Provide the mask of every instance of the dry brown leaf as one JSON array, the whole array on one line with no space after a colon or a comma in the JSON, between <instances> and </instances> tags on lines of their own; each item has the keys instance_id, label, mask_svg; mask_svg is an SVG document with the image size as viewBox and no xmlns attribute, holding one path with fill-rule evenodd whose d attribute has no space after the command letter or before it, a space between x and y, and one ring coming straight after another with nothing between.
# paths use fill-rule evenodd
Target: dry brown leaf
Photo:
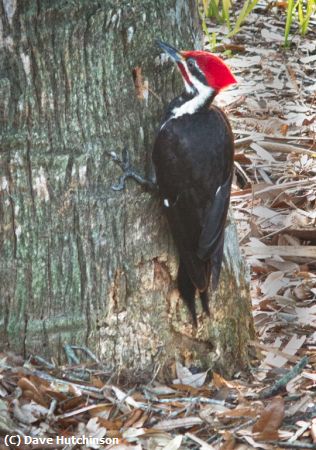
<instances>
[{"instance_id":1,"label":"dry brown leaf","mask_svg":"<svg viewBox=\"0 0 316 450\"><path fill-rule=\"evenodd\" d=\"M172 392L173 394L177 391L182 391L186 393L190 393L193 396L198 395L201 391L200 389L184 384L178 383L180 384L175 384L174 383Z\"/></svg>"},{"instance_id":2,"label":"dry brown leaf","mask_svg":"<svg viewBox=\"0 0 316 450\"><path fill-rule=\"evenodd\" d=\"M316 442L316 418L314 418L313 420L312 418L311 433L312 438L314 445Z\"/></svg>"},{"instance_id":3,"label":"dry brown leaf","mask_svg":"<svg viewBox=\"0 0 316 450\"><path fill-rule=\"evenodd\" d=\"M162 446L162 450L177 450L181 448L181 447L183 436L179 435L173 439L166 445L163 448Z\"/></svg>"},{"instance_id":4,"label":"dry brown leaf","mask_svg":"<svg viewBox=\"0 0 316 450\"><path fill-rule=\"evenodd\" d=\"M278 436L277 432L283 420L284 416L284 406L285 406L283 398L279 396L277 396L264 408L258 421L254 425L252 431L255 433L260 433L260 440L265 440L274 439Z\"/></svg>"},{"instance_id":5,"label":"dry brown leaf","mask_svg":"<svg viewBox=\"0 0 316 450\"><path fill-rule=\"evenodd\" d=\"M252 143L250 146L257 154L260 158L270 163L276 161L275 159L269 152L259 145L255 143Z\"/></svg>"},{"instance_id":6,"label":"dry brown leaf","mask_svg":"<svg viewBox=\"0 0 316 450\"><path fill-rule=\"evenodd\" d=\"M235 437L229 432L225 431L223 435L224 440L225 442L220 446L220 450L232 450L235 448L236 440L235 442Z\"/></svg>"},{"instance_id":7,"label":"dry brown leaf","mask_svg":"<svg viewBox=\"0 0 316 450\"><path fill-rule=\"evenodd\" d=\"M196 388L203 386L205 382L206 377L208 373L208 371L202 372L196 374L192 374L191 371L184 366L178 362L176 362L176 368L177 376L178 378L173 381L173 384L179 384L191 386L191 387Z\"/></svg>"},{"instance_id":8,"label":"dry brown leaf","mask_svg":"<svg viewBox=\"0 0 316 450\"><path fill-rule=\"evenodd\" d=\"M123 443L115 446L115 450L143 450L143 448L141 444L135 444L137 445Z\"/></svg>"},{"instance_id":9,"label":"dry brown leaf","mask_svg":"<svg viewBox=\"0 0 316 450\"><path fill-rule=\"evenodd\" d=\"M291 261L286 261L281 258L275 259L277 258L267 258L265 261L268 265L273 267L281 271L286 273L291 272L289 273L299 272L300 269L298 264Z\"/></svg>"},{"instance_id":10,"label":"dry brown leaf","mask_svg":"<svg viewBox=\"0 0 316 450\"><path fill-rule=\"evenodd\" d=\"M258 443L250 436L244 435L243 438L244 439L251 445L251 448L256 448L268 450L271 450L272 447L269 445L264 444L260 443Z\"/></svg>"},{"instance_id":11,"label":"dry brown leaf","mask_svg":"<svg viewBox=\"0 0 316 450\"><path fill-rule=\"evenodd\" d=\"M157 423L154 428L155 430L159 430L168 431L178 428L190 428L196 425L200 425L204 422L198 417L183 417L185 418L163 420Z\"/></svg>"},{"instance_id":12,"label":"dry brown leaf","mask_svg":"<svg viewBox=\"0 0 316 450\"><path fill-rule=\"evenodd\" d=\"M17 384L22 390L23 391L28 390L26 391L30 391L36 394L39 394L39 391L37 387L28 379L24 377L23 377L19 379Z\"/></svg>"},{"instance_id":13,"label":"dry brown leaf","mask_svg":"<svg viewBox=\"0 0 316 450\"><path fill-rule=\"evenodd\" d=\"M277 256L292 257L296 258L298 257L311 258L316 259L316 246L306 245L297 246L283 245L262 245L258 246L252 245L246 244L248 245L242 246L242 248L245 254L255 256L259 259L265 257L272 257Z\"/></svg>"},{"instance_id":14,"label":"dry brown leaf","mask_svg":"<svg viewBox=\"0 0 316 450\"><path fill-rule=\"evenodd\" d=\"M270 273L263 284L261 285L261 289L262 293L270 297L271 297L278 293L279 290L287 285L288 281L288 277L287 279L283 271L275 271Z\"/></svg>"},{"instance_id":15,"label":"dry brown leaf","mask_svg":"<svg viewBox=\"0 0 316 450\"><path fill-rule=\"evenodd\" d=\"M89 441L89 447L93 449L98 449L104 446L101 445L103 444L99 444L100 439L104 437L106 434L106 429L99 424L97 418L91 418L88 422L87 424L81 423L81 421L78 425L78 434L81 435L89 436L89 438L93 438Z\"/></svg>"},{"instance_id":16,"label":"dry brown leaf","mask_svg":"<svg viewBox=\"0 0 316 450\"><path fill-rule=\"evenodd\" d=\"M23 393L23 398L32 400L36 403L41 405L42 406L47 408L49 407L49 403L48 399L45 399L41 393L32 391L34 390L24 390Z\"/></svg>"},{"instance_id":17,"label":"dry brown leaf","mask_svg":"<svg viewBox=\"0 0 316 450\"><path fill-rule=\"evenodd\" d=\"M229 410L230 409L225 406L220 404L213 404L215 405L210 405L202 407L201 408L199 415L203 420L204 421L208 423L213 423L214 421L214 417L215 413L222 413Z\"/></svg>"},{"instance_id":18,"label":"dry brown leaf","mask_svg":"<svg viewBox=\"0 0 316 450\"><path fill-rule=\"evenodd\" d=\"M40 405L35 403L33 401L24 405L20 405L19 401L15 398L12 402L13 406L13 413L15 418L21 423L29 425L39 420L43 416L47 415L48 410Z\"/></svg>"},{"instance_id":19,"label":"dry brown leaf","mask_svg":"<svg viewBox=\"0 0 316 450\"><path fill-rule=\"evenodd\" d=\"M11 418L9 413L8 406L6 402L2 400L0 400L0 432L5 433L12 433L16 431L17 430L17 426Z\"/></svg>"},{"instance_id":20,"label":"dry brown leaf","mask_svg":"<svg viewBox=\"0 0 316 450\"><path fill-rule=\"evenodd\" d=\"M286 345L282 350L282 354L278 351L276 352L270 351L267 356L263 363L264 366L267 365L280 368L284 366L291 356L294 356L304 343L306 339L306 336L301 336L293 335L289 341ZM273 345L276 349L276 351L280 349L282 342L280 338L277 338Z\"/></svg>"},{"instance_id":21,"label":"dry brown leaf","mask_svg":"<svg viewBox=\"0 0 316 450\"><path fill-rule=\"evenodd\" d=\"M132 73L133 73L134 84L137 98L141 100L144 100L146 91L148 90L145 83L142 75L142 71L141 67L138 66L133 69Z\"/></svg>"},{"instance_id":22,"label":"dry brown leaf","mask_svg":"<svg viewBox=\"0 0 316 450\"><path fill-rule=\"evenodd\" d=\"M310 289L304 284L302 283L294 288L293 291L295 295L298 300L305 300L310 298L313 296Z\"/></svg>"},{"instance_id":23,"label":"dry brown leaf","mask_svg":"<svg viewBox=\"0 0 316 450\"><path fill-rule=\"evenodd\" d=\"M128 395L116 386L112 386L112 389L114 392L119 401L124 402L129 405L135 408L139 408L141 406L139 402L135 401L132 397Z\"/></svg>"},{"instance_id":24,"label":"dry brown leaf","mask_svg":"<svg viewBox=\"0 0 316 450\"><path fill-rule=\"evenodd\" d=\"M131 415L128 419L124 424L125 429L126 428L130 428L128 427L134 426L135 422L137 422L143 414L143 411L139 409L135 409Z\"/></svg>"},{"instance_id":25,"label":"dry brown leaf","mask_svg":"<svg viewBox=\"0 0 316 450\"><path fill-rule=\"evenodd\" d=\"M312 306L304 308L300 308L296 307L295 309L299 323L305 325L310 325L315 327L316 323L316 305L312 305Z\"/></svg>"},{"instance_id":26,"label":"dry brown leaf","mask_svg":"<svg viewBox=\"0 0 316 450\"><path fill-rule=\"evenodd\" d=\"M108 404L106 403L102 404L98 403L100 404L94 404L82 407L78 409L64 413L56 417L59 419L63 419L75 416L89 411L89 412L94 410L98 412L98 413L104 409L107 410L108 406Z\"/></svg>"},{"instance_id":27,"label":"dry brown leaf","mask_svg":"<svg viewBox=\"0 0 316 450\"><path fill-rule=\"evenodd\" d=\"M166 395L175 393L175 389L178 389L177 388L178 386L174 388L174 389L167 386L161 385L156 385L158 386L154 386L146 387L146 391L148 391L156 395Z\"/></svg>"},{"instance_id":28,"label":"dry brown leaf","mask_svg":"<svg viewBox=\"0 0 316 450\"><path fill-rule=\"evenodd\" d=\"M215 448L211 445L207 443L207 442L203 440L191 433L187 432L185 435L193 441L201 445L200 450L215 450Z\"/></svg>"},{"instance_id":29,"label":"dry brown leaf","mask_svg":"<svg viewBox=\"0 0 316 450\"><path fill-rule=\"evenodd\" d=\"M309 427L310 429L310 422L298 421L295 423L296 427L300 427L293 436L290 437L289 442L290 443L292 443L298 440L298 438L304 434Z\"/></svg>"},{"instance_id":30,"label":"dry brown leaf","mask_svg":"<svg viewBox=\"0 0 316 450\"><path fill-rule=\"evenodd\" d=\"M236 408L232 410L228 410L217 415L218 419L225 418L231 418L250 417L256 417L258 414L260 408L258 407L246 406L242 406Z\"/></svg>"},{"instance_id":31,"label":"dry brown leaf","mask_svg":"<svg viewBox=\"0 0 316 450\"><path fill-rule=\"evenodd\" d=\"M218 389L222 388L223 387L233 388L234 386L234 384L226 380L220 375L215 372L213 372L212 377L213 385Z\"/></svg>"},{"instance_id":32,"label":"dry brown leaf","mask_svg":"<svg viewBox=\"0 0 316 450\"><path fill-rule=\"evenodd\" d=\"M314 405L314 402L312 396L308 394L305 394L301 399L296 402L293 403L290 407L286 409L286 416L290 416L294 415L298 412L306 412L309 407Z\"/></svg>"},{"instance_id":33,"label":"dry brown leaf","mask_svg":"<svg viewBox=\"0 0 316 450\"><path fill-rule=\"evenodd\" d=\"M98 421L101 426L107 429L107 435L109 430L113 430L116 431L121 429L123 425L123 422L120 420L109 420L99 416L98 414Z\"/></svg>"},{"instance_id":34,"label":"dry brown leaf","mask_svg":"<svg viewBox=\"0 0 316 450\"><path fill-rule=\"evenodd\" d=\"M181 379L186 377L190 377L192 374L190 370L179 362L180 361L176 361L176 368L177 378Z\"/></svg>"}]
</instances>

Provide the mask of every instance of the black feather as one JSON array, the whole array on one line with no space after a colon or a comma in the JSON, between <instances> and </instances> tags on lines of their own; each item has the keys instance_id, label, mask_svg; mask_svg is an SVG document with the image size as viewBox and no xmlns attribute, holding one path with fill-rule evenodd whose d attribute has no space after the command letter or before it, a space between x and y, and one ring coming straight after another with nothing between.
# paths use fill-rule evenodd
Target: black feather
<instances>
[{"instance_id":1,"label":"black feather","mask_svg":"<svg viewBox=\"0 0 316 450\"><path fill-rule=\"evenodd\" d=\"M180 294L186 305L191 315L193 320L194 326L197 326L197 320L195 302L195 298L196 288L192 282L186 271L184 264L180 261L178 270L177 283Z\"/></svg>"},{"instance_id":2,"label":"black feather","mask_svg":"<svg viewBox=\"0 0 316 450\"><path fill-rule=\"evenodd\" d=\"M224 230L229 203L233 165L233 137L227 118L221 110L213 106L209 109L205 108L191 115L187 114L167 120L159 132L154 146L153 157L160 194L164 202L165 210L173 237L179 252L180 260L178 276L178 287L181 295L191 313L194 322L196 323L195 295L198 289L204 311L209 314L207 289L212 278L212 290L216 289L219 279L223 255ZM185 101L185 94L173 101L174 105ZM169 107L167 119L171 115Z\"/></svg>"}]
</instances>

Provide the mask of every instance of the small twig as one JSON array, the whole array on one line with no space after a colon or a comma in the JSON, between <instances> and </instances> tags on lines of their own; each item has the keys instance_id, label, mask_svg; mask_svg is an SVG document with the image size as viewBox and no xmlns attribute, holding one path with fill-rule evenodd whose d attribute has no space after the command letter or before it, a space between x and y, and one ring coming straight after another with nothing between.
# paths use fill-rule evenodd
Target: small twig
<instances>
[{"instance_id":1,"label":"small twig","mask_svg":"<svg viewBox=\"0 0 316 450\"><path fill-rule=\"evenodd\" d=\"M229 104L225 106L225 111L228 112L232 111L235 107L236 108L244 103L246 99L246 96L241 96Z\"/></svg>"},{"instance_id":2,"label":"small twig","mask_svg":"<svg viewBox=\"0 0 316 450\"><path fill-rule=\"evenodd\" d=\"M263 240L267 238L269 238L275 235L280 234L286 230L292 227L291 223L290 225L285 226L281 228L263 236L260 238L259 239L259 240Z\"/></svg>"},{"instance_id":3,"label":"small twig","mask_svg":"<svg viewBox=\"0 0 316 450\"><path fill-rule=\"evenodd\" d=\"M286 144L268 141L259 141L259 144L267 150L272 151L284 153L292 153L307 154L315 157L315 151L289 144Z\"/></svg>"},{"instance_id":4,"label":"small twig","mask_svg":"<svg viewBox=\"0 0 316 450\"><path fill-rule=\"evenodd\" d=\"M276 348L269 345L264 344L260 342L258 342L254 340L250 340L248 344L249 346L253 346L266 352L269 352L279 356L295 364L296 364L300 361L298 357L294 355L290 355L289 353L279 350ZM261 370L261 369L262 368L258 369Z\"/></svg>"},{"instance_id":5,"label":"small twig","mask_svg":"<svg viewBox=\"0 0 316 450\"><path fill-rule=\"evenodd\" d=\"M199 444L200 447L198 448L202 448L206 450L215 450L215 448L211 445L209 444L205 441L199 438L193 434L188 432L184 435L189 439Z\"/></svg>"},{"instance_id":6,"label":"small twig","mask_svg":"<svg viewBox=\"0 0 316 450\"><path fill-rule=\"evenodd\" d=\"M286 417L284 419L284 423L287 424L291 424L291 426L294 422L301 421L309 421L314 418L315 418L316 414L316 406L304 413L300 414L295 414L294 416Z\"/></svg>"},{"instance_id":7,"label":"small twig","mask_svg":"<svg viewBox=\"0 0 316 450\"><path fill-rule=\"evenodd\" d=\"M234 143L235 149L248 146L249 145L254 142L254 138L251 136L247 137L241 138L240 139L236 139Z\"/></svg>"},{"instance_id":8,"label":"small twig","mask_svg":"<svg viewBox=\"0 0 316 450\"><path fill-rule=\"evenodd\" d=\"M57 406L57 400L55 399L53 399L50 404L49 411L48 409L47 417L50 418L54 415L55 410Z\"/></svg>"},{"instance_id":9,"label":"small twig","mask_svg":"<svg viewBox=\"0 0 316 450\"><path fill-rule=\"evenodd\" d=\"M229 428L230 433L234 434L240 430L252 425L257 421L257 416L256 418L252 418L235 427L231 428L232 427L227 427L228 430ZM213 441L212 440L212 444L216 445L220 443L223 440L223 436L220 436L220 437Z\"/></svg>"},{"instance_id":10,"label":"small twig","mask_svg":"<svg viewBox=\"0 0 316 450\"><path fill-rule=\"evenodd\" d=\"M288 382L294 378L300 373L301 373L304 368L308 363L308 357L304 356L291 370L278 380L277 380L275 384L259 393L259 398L262 399L271 397L277 394L280 390L284 388Z\"/></svg>"},{"instance_id":11,"label":"small twig","mask_svg":"<svg viewBox=\"0 0 316 450\"><path fill-rule=\"evenodd\" d=\"M103 389L100 389L93 386L83 385L58 378L52 376L46 373L41 371L36 370L31 372L31 373L40 378L51 382L58 383L66 385L75 387L83 391L90 392L97 394L103 399L104 397L103 393Z\"/></svg>"},{"instance_id":12,"label":"small twig","mask_svg":"<svg viewBox=\"0 0 316 450\"><path fill-rule=\"evenodd\" d=\"M73 344L72 349L76 350L80 350L85 353L94 361L98 364L101 364L99 360L94 354L91 350L83 346L74 346Z\"/></svg>"},{"instance_id":13,"label":"small twig","mask_svg":"<svg viewBox=\"0 0 316 450\"><path fill-rule=\"evenodd\" d=\"M54 369L56 368L55 364L48 362L47 360L40 356L36 355L32 355L32 359L34 359L39 363L45 366L49 369Z\"/></svg>"},{"instance_id":14,"label":"small twig","mask_svg":"<svg viewBox=\"0 0 316 450\"><path fill-rule=\"evenodd\" d=\"M251 180L247 174L243 169L241 165L236 161L234 161L234 164L237 169L240 173L246 183L247 184L252 185L252 181Z\"/></svg>"},{"instance_id":15,"label":"small twig","mask_svg":"<svg viewBox=\"0 0 316 450\"><path fill-rule=\"evenodd\" d=\"M193 403L198 402L202 403L218 405L223 406L230 409L234 409L236 406L228 403L222 400L213 399L204 397L178 397L172 398L159 398L158 402L164 403L169 402L186 402Z\"/></svg>"},{"instance_id":16,"label":"small twig","mask_svg":"<svg viewBox=\"0 0 316 450\"><path fill-rule=\"evenodd\" d=\"M264 441L268 444L270 444L274 446L275 448L280 447L286 448L301 449L316 449L316 444L310 444L302 442L297 441L293 442L272 441L271 441Z\"/></svg>"}]
</instances>

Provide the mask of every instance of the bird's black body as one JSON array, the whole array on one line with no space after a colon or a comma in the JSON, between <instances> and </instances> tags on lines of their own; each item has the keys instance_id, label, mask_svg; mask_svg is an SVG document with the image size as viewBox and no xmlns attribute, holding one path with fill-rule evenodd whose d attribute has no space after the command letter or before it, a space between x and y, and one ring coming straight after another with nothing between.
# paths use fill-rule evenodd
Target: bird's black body
<instances>
[{"instance_id":1,"label":"bird's black body","mask_svg":"<svg viewBox=\"0 0 316 450\"><path fill-rule=\"evenodd\" d=\"M212 98L208 98L206 103L193 113L173 117L173 111L192 98L194 94L185 93L172 101L168 108L161 128L156 139L153 152L153 158L159 190L174 239L179 252L180 261L177 281L180 294L188 307L196 324L195 294L199 291L204 311L209 312L207 291L211 280L212 289L216 289L218 283L223 253L224 231L229 203L232 175L234 146L230 125L224 113L218 108L210 105Z\"/></svg>"}]
</instances>

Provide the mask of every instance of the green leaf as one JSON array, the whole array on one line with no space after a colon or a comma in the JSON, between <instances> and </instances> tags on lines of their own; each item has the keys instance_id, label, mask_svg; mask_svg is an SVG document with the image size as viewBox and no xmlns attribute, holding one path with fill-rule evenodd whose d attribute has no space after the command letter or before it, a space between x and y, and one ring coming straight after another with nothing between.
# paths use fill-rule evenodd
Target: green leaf
<instances>
[{"instance_id":1,"label":"green leaf","mask_svg":"<svg viewBox=\"0 0 316 450\"><path fill-rule=\"evenodd\" d=\"M230 18L230 14L231 4L230 0L222 0L223 8L223 13L222 11L223 19L226 22L228 29L231 29Z\"/></svg>"},{"instance_id":2,"label":"green leaf","mask_svg":"<svg viewBox=\"0 0 316 450\"><path fill-rule=\"evenodd\" d=\"M231 37L238 33L240 29L242 23L247 17L255 7L259 0L252 0L251 2L248 0L246 1L245 1L244 5L239 14L235 24L234 28L228 35L228 37Z\"/></svg>"},{"instance_id":3,"label":"green leaf","mask_svg":"<svg viewBox=\"0 0 316 450\"><path fill-rule=\"evenodd\" d=\"M285 38L284 43L285 47L288 47L288 39L293 18L293 14L295 7L294 0L289 0L288 2L287 11L287 15L285 29Z\"/></svg>"}]
</instances>

